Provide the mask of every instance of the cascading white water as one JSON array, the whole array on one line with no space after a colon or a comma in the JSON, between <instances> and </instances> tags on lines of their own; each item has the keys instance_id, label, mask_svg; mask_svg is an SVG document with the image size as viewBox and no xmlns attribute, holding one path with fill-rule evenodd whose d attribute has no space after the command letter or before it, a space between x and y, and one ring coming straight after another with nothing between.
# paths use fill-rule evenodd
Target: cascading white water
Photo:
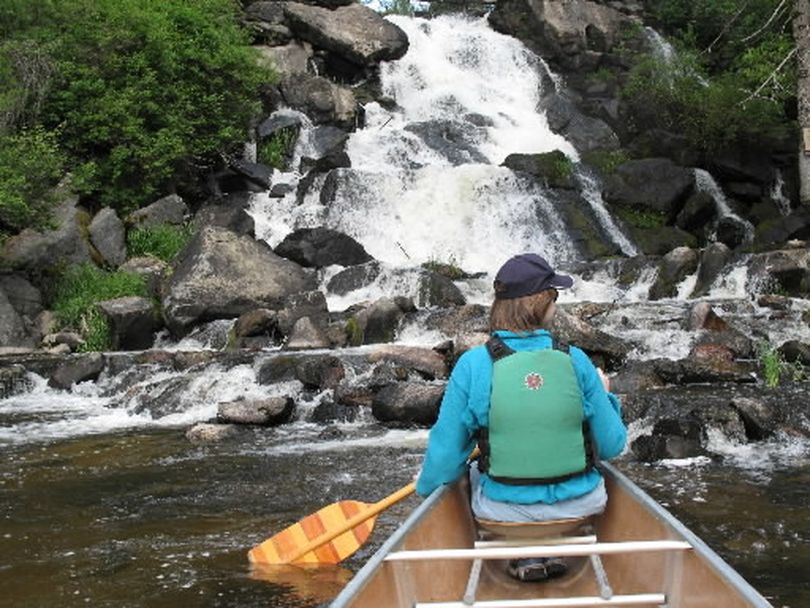
<instances>
[{"instance_id":1,"label":"cascading white water","mask_svg":"<svg viewBox=\"0 0 810 608\"><path fill-rule=\"evenodd\" d=\"M750 242L753 237L754 229L753 225L747 220L739 216L732 210L724 193L712 175L707 170L696 168L694 170L696 186L699 191L705 192L711 196L715 203L719 218L730 217L738 221L738 223L745 227L746 235L746 242Z\"/></svg>"},{"instance_id":2,"label":"cascading white water","mask_svg":"<svg viewBox=\"0 0 810 608\"><path fill-rule=\"evenodd\" d=\"M315 186L299 206L293 193L283 200L257 195L253 207L258 236L274 246L294 228L325 225L355 237L371 255L390 267L413 266L429 261L452 262L468 271L492 272L509 256L522 251L538 251L554 262L573 259L578 255L566 235L563 221L542 188L527 183L499 165L509 153L539 153L559 149L573 160L578 158L572 145L550 130L544 114L537 111L545 65L516 39L492 32L485 20L451 16L425 20L393 16L389 18L407 33L411 46L403 59L382 65L383 93L395 99L399 107L391 112L372 102L366 106L366 127L351 135L347 148L353 168L335 172L333 199L324 204Z\"/></svg>"}]
</instances>

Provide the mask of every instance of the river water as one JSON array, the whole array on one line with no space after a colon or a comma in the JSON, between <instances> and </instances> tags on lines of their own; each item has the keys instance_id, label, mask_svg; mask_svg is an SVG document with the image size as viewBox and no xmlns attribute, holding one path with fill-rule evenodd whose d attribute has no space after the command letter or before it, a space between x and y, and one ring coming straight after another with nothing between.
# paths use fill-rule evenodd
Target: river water
<instances>
[{"instance_id":1,"label":"river water","mask_svg":"<svg viewBox=\"0 0 810 608\"><path fill-rule=\"evenodd\" d=\"M0 468L0 507L3 519L0 561L0 606L260 607L310 607L328 602L417 503L413 496L380 515L371 540L343 565L313 569L285 568L262 572L250 569L245 553L250 547L326 504L345 499L375 502L409 481L418 468L427 431L394 431L363 424L325 428L300 422L295 428L250 430L234 441L208 446L192 446L178 428L140 429L4 446ZM806 515L810 497L808 444L784 438L759 447L726 446L723 460L700 459L645 466L623 456L618 466L682 519L776 605L800 608L810 605L806 574L810 569L810 520Z\"/></svg>"}]
</instances>

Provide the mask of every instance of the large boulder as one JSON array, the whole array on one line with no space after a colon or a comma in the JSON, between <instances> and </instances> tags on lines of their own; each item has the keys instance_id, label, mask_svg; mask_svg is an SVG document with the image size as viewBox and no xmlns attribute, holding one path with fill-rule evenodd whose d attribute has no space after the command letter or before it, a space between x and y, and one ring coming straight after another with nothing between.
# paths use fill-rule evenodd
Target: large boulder
<instances>
[{"instance_id":1,"label":"large boulder","mask_svg":"<svg viewBox=\"0 0 810 608\"><path fill-rule=\"evenodd\" d=\"M293 261L302 266L319 268L334 265L349 266L366 263L373 259L357 241L345 234L325 227L299 229L287 235L275 249L276 254Z\"/></svg>"},{"instance_id":2,"label":"large boulder","mask_svg":"<svg viewBox=\"0 0 810 608\"><path fill-rule=\"evenodd\" d=\"M710 245L703 250L700 255L696 282L691 295L692 298L702 297L708 294L710 289L732 257L732 252L727 245L718 242Z\"/></svg>"},{"instance_id":3,"label":"large boulder","mask_svg":"<svg viewBox=\"0 0 810 608\"><path fill-rule=\"evenodd\" d=\"M89 214L77 206L78 197L71 193L66 184L56 190L55 195L60 201L54 209L53 218L56 229L41 232L30 229L26 229L5 241L0 258L10 268L37 272L54 267L59 264L79 264L92 261L93 251L88 239L86 228L91 220Z\"/></svg>"},{"instance_id":4,"label":"large boulder","mask_svg":"<svg viewBox=\"0 0 810 608\"><path fill-rule=\"evenodd\" d=\"M608 181L604 194L606 202L614 206L635 208L660 214L668 220L673 221L682 208L686 198L693 192L695 185L694 174L691 170L678 166L669 159L636 159L621 164Z\"/></svg>"},{"instance_id":5,"label":"large boulder","mask_svg":"<svg viewBox=\"0 0 810 608\"><path fill-rule=\"evenodd\" d=\"M89 231L91 242L106 263L114 267L118 267L126 260L127 254L125 228L123 223L112 208L105 207L96 214L90 224Z\"/></svg>"},{"instance_id":6,"label":"large boulder","mask_svg":"<svg viewBox=\"0 0 810 608\"><path fill-rule=\"evenodd\" d=\"M561 342L577 346L596 359L596 363L603 367L614 368L624 361L630 350L630 346L620 339L603 332L592 326L585 321L558 308L552 324L551 332Z\"/></svg>"},{"instance_id":7,"label":"large boulder","mask_svg":"<svg viewBox=\"0 0 810 608\"><path fill-rule=\"evenodd\" d=\"M333 10L289 1L284 10L289 27L298 37L311 43L316 47L334 54L351 63L361 66L369 66L379 62L398 59L406 53L408 48L408 40L406 34L398 27L385 19L375 11L359 3L337 8Z\"/></svg>"},{"instance_id":8,"label":"large boulder","mask_svg":"<svg viewBox=\"0 0 810 608\"><path fill-rule=\"evenodd\" d=\"M128 296L99 302L98 306L109 322L111 329L113 350L143 350L151 347L154 341L154 335L161 325L161 321L151 300L142 297Z\"/></svg>"},{"instance_id":9,"label":"large boulder","mask_svg":"<svg viewBox=\"0 0 810 608\"><path fill-rule=\"evenodd\" d=\"M599 63L601 55L614 49L617 43L627 43L627 34L640 29L637 21L613 8L591 0L500 0L490 14L489 22L496 31L515 36L554 65L571 70L595 68Z\"/></svg>"},{"instance_id":10,"label":"large boulder","mask_svg":"<svg viewBox=\"0 0 810 608\"><path fill-rule=\"evenodd\" d=\"M315 277L296 264L278 256L264 243L217 227L203 227L192 239L176 260L176 269L167 285L163 305L164 317L169 328L175 335L184 335L195 325L201 322L222 318L235 318L244 312L257 308L280 309L284 307L286 298L292 294L315 289Z\"/></svg>"},{"instance_id":11,"label":"large boulder","mask_svg":"<svg viewBox=\"0 0 810 608\"><path fill-rule=\"evenodd\" d=\"M14 308L3 290L0 288L0 347L31 347L35 345L33 338L29 335L24 321Z\"/></svg>"},{"instance_id":12,"label":"large boulder","mask_svg":"<svg viewBox=\"0 0 810 608\"><path fill-rule=\"evenodd\" d=\"M139 228L156 226L162 224L180 225L184 222L189 212L188 207L183 199L177 194L171 194L160 199L147 206L136 211L128 215L126 219L126 224L130 226Z\"/></svg>"},{"instance_id":13,"label":"large boulder","mask_svg":"<svg viewBox=\"0 0 810 608\"><path fill-rule=\"evenodd\" d=\"M279 86L280 93L284 101L288 106L305 114L316 124L329 124L352 131L356 128L358 120L358 105L353 93L350 89L333 83L323 77L306 74L296 74L282 79Z\"/></svg>"},{"instance_id":14,"label":"large boulder","mask_svg":"<svg viewBox=\"0 0 810 608\"><path fill-rule=\"evenodd\" d=\"M431 426L436 420L444 389L444 385L425 384L413 382L401 382L388 385L383 388L374 396L372 404L372 413L376 419L390 426L408 426L412 425Z\"/></svg>"},{"instance_id":15,"label":"large boulder","mask_svg":"<svg viewBox=\"0 0 810 608\"><path fill-rule=\"evenodd\" d=\"M810 248L798 248L773 251L752 256L749 268L749 290L754 293L766 293L779 292L785 295L802 298L810 298Z\"/></svg>"},{"instance_id":16,"label":"large boulder","mask_svg":"<svg viewBox=\"0 0 810 608\"><path fill-rule=\"evenodd\" d=\"M656 279L649 291L649 300L655 300L676 297L678 285L688 276L697 271L699 258L695 250L685 247L680 247L666 254L660 262Z\"/></svg>"}]
</instances>

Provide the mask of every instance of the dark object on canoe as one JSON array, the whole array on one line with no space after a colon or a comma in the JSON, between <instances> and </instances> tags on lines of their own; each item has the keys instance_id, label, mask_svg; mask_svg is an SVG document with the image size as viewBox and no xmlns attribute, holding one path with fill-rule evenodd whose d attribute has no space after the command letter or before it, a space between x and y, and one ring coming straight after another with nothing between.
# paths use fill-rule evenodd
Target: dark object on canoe
<instances>
[{"instance_id":1,"label":"dark object on canoe","mask_svg":"<svg viewBox=\"0 0 810 608\"><path fill-rule=\"evenodd\" d=\"M773 606L693 533L610 464L602 464L609 498L606 512L592 519L523 525L475 521L470 511L466 483L458 483L442 488L425 500L364 566L331 604L332 608L412 608L495 608L546 608L568 606L631 606L679 608L710 608L769 607ZM568 560L567 574L539 583L517 581L507 573L509 560L532 557L553 557Z\"/></svg>"}]
</instances>

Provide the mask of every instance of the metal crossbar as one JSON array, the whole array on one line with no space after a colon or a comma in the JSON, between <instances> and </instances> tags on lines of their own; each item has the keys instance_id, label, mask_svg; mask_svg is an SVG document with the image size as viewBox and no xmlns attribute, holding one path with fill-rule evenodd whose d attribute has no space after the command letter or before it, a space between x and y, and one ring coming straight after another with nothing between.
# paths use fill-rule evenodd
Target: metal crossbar
<instances>
[{"instance_id":1,"label":"metal crossbar","mask_svg":"<svg viewBox=\"0 0 810 608\"><path fill-rule=\"evenodd\" d=\"M683 541L667 540L663 541L630 541L587 544L545 545L505 547L494 547L451 549L410 550L394 552L385 557L385 561L449 560L492 559L516 559L532 557L563 557L601 555L624 553L655 552L690 549L692 545Z\"/></svg>"}]
</instances>

